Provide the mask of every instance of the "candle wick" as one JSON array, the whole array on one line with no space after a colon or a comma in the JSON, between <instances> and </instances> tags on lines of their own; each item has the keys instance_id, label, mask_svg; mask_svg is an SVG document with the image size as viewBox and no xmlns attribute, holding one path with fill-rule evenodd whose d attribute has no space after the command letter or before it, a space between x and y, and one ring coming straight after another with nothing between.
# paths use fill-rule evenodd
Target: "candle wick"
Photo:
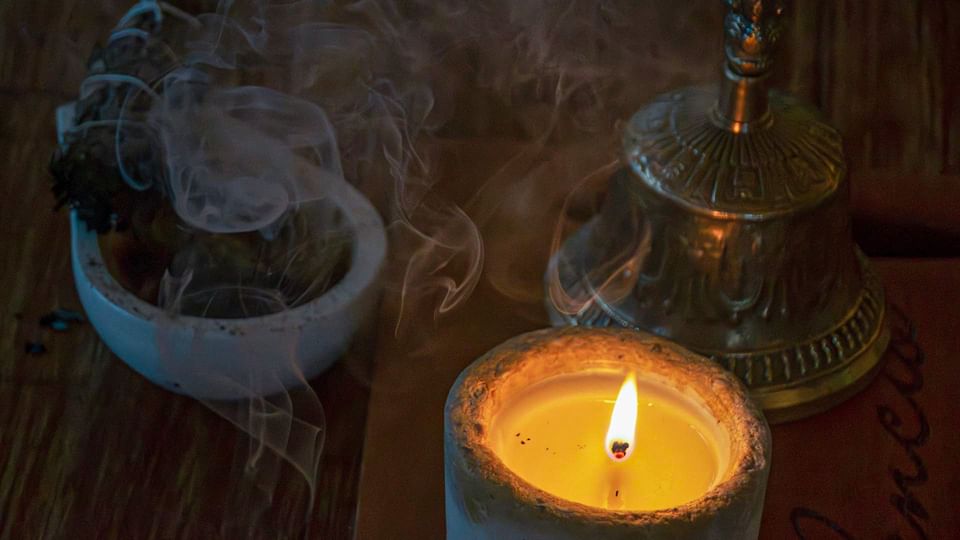
<instances>
[{"instance_id":1,"label":"candle wick","mask_svg":"<svg viewBox=\"0 0 960 540\"><path fill-rule=\"evenodd\" d=\"M615 459L621 460L625 458L629 447L629 443L625 441L614 440L611 445L611 453Z\"/></svg>"}]
</instances>

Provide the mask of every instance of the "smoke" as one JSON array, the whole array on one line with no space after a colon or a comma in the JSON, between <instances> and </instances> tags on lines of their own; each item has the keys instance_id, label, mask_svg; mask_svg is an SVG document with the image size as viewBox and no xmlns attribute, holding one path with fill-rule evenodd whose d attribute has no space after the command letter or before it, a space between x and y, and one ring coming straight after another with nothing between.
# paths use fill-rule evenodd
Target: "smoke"
<instances>
[{"instance_id":1,"label":"smoke","mask_svg":"<svg viewBox=\"0 0 960 540\"><path fill-rule=\"evenodd\" d=\"M453 113L437 135L445 139L445 152L478 157L455 172L478 166L483 171L465 178L447 177L446 182L462 184L453 191L482 236L483 276L497 291L514 301L531 321L543 321L544 267L563 239L599 209L607 181L620 165L621 126L636 109L655 94L690 81L691 74L712 77L717 70L718 59L694 50L703 40L678 43L674 35L691 30L701 20L715 20L722 6L695 2L674 5L621 1L578 2L574 1L500 2L444 3L456 16L441 22L428 18L421 33L438 32L445 35L433 40L446 45L437 60L448 88L459 82ZM615 298L626 290L631 271L650 248L642 215L633 213L623 229L637 231L636 239L623 239L610 253L596 253L586 281L566 290L550 282L550 300L562 313L588 310L596 298ZM696 60L684 66L660 55L663 44L692 50L683 56Z\"/></svg>"},{"instance_id":2,"label":"smoke","mask_svg":"<svg viewBox=\"0 0 960 540\"><path fill-rule=\"evenodd\" d=\"M138 191L157 185L171 204L188 241L165 273L158 302L171 320L184 315L229 318L264 316L298 309L338 282L351 265L369 263L352 258L363 232L356 230L342 204L356 188L373 203L386 225L390 248L383 279L396 333L429 338L429 321L461 306L484 277L493 288L524 307L531 318L543 319L543 268L564 237L597 210L607 177L619 167L620 124L651 95L687 81L690 73L713 73L717 60L693 51L686 55L700 64L682 66L659 57L660 44L683 32L687 21L704 17L702 2L660 8L632 0L568 1L379 0L315 1L221 0L214 12L191 16L162 2L143 0L122 19L111 39L162 47L170 62L148 77L93 82L128 87L116 128L118 161L124 180ZM251 473L269 496L276 482L276 464L265 455L279 456L301 472L315 494L317 466L324 439L323 409L296 360L305 337L297 330L283 337L287 348L238 350L205 366L183 364L202 336L186 343L168 328L160 334L168 370L244 397L236 402L203 401L258 442L250 457ZM637 240L595 255L587 280L570 290L558 289L560 266L548 268L551 300L563 314L582 312L596 299L614 299L629 287L631 272L649 249L642 216L626 214ZM233 242L256 246L254 257L237 257ZM162 30L165 42L147 38ZM303 389L273 393L292 384Z\"/></svg>"},{"instance_id":3,"label":"smoke","mask_svg":"<svg viewBox=\"0 0 960 540\"><path fill-rule=\"evenodd\" d=\"M428 45L401 13L382 3L357 2L339 6L318 2L221 2L215 12L192 16L163 3L142 1L122 17L109 42L116 46L161 50L162 63L129 73L89 76L81 89L81 97L106 86L125 92L115 123L117 166L124 181L135 190L159 189L175 213L174 255L162 278L156 303L164 310L157 335L165 376L246 433L254 440L245 473L270 501L278 480L280 459L302 474L310 489L312 510L326 426L322 404L307 382L317 372L302 364L304 356L320 347L328 357L342 356L350 336L365 324L357 318L371 302L371 286L350 276L363 271L374 281L383 261L365 254L363 242L376 242L380 218L364 216L355 189L363 190L387 222L392 248L389 293L401 298L396 324L434 300L437 315L453 309L467 298L479 280L484 250L477 226L458 205L437 192L428 133L446 122L437 112L429 78ZM329 290L332 305L346 305L346 313L315 308ZM215 325L233 328L234 339L217 343ZM187 331L181 321L184 316L201 316L208 320ZM321 320L325 337L306 334Z\"/></svg>"},{"instance_id":4,"label":"smoke","mask_svg":"<svg viewBox=\"0 0 960 540\"><path fill-rule=\"evenodd\" d=\"M236 233L268 229L291 209L326 196L326 186L342 180L335 136L323 110L311 103L262 87L213 88L199 96L195 86L209 83L196 68L181 68L164 78L162 97L151 112L151 122L161 134L166 163L165 182L171 202L179 217L194 228L214 233ZM297 167L297 160L315 157L312 167Z\"/></svg>"}]
</instances>

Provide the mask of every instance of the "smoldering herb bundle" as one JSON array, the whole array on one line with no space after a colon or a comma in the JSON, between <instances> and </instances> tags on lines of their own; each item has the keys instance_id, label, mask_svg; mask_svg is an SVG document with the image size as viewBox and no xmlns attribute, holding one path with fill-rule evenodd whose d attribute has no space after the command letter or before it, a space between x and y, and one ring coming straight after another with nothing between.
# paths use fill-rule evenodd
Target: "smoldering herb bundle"
<instances>
[{"instance_id":1,"label":"smoldering herb bundle","mask_svg":"<svg viewBox=\"0 0 960 540\"><path fill-rule=\"evenodd\" d=\"M205 30L201 21L179 11L163 12L158 4L141 3L124 17L103 46L93 50L76 103L62 111L61 142L52 159L51 169L57 208L68 206L88 228L100 234L100 245L111 274L127 289L144 300L181 314L224 318L257 316L295 307L318 297L341 279L350 265L351 235L337 206L327 198L325 184L341 181L332 131L320 110L303 101L266 88L240 85L246 75L240 69L226 69L213 58L181 46L192 35ZM299 120L292 128L282 124L285 117Z\"/></svg>"}]
</instances>

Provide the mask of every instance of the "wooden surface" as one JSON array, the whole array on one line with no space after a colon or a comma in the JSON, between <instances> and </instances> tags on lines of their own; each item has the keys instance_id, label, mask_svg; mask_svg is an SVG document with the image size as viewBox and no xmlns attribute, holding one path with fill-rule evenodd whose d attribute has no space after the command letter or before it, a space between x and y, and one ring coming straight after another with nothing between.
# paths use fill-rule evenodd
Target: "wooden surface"
<instances>
[{"instance_id":1,"label":"wooden surface","mask_svg":"<svg viewBox=\"0 0 960 540\"><path fill-rule=\"evenodd\" d=\"M304 532L305 485L288 470L272 502L260 500L241 474L248 447L244 438L201 404L154 388L109 353L86 324L58 334L38 326L38 319L53 308L79 308L69 271L66 215L53 213L46 168L54 142L53 109L76 95L87 55L129 3L34 0L0 1L0 214L0 456L0 538L292 538ZM960 64L960 3L929 0L799 0L779 82L821 107L844 133L860 214L875 250L908 253L934 232L944 241L927 242L935 252L951 246L960 228L955 194L960 181ZM360 538L436 538L441 536L440 417L446 387L463 364L511 335L543 323L538 303L509 301L491 274L467 304L436 324L423 323L419 338L394 338L386 318L378 329L380 363L369 422L365 422L369 382L365 369L374 340L313 384L327 412L328 431L316 504L309 514L311 537L348 538L353 532L364 425L367 439L358 528ZM958 416L952 355L960 349L953 331L958 297L957 262L885 262L882 267L892 296L916 324L928 360L924 367L926 385L914 398L923 404L932 430L921 446L896 446L878 421L878 407L910 407L884 378L834 416L776 430L777 451L764 530L775 535L790 533L790 515L802 506L798 527L810 538L827 537L816 516L825 516L859 539L899 530L904 538L917 537L891 502L898 492L890 471L909 469L913 455L920 457L929 477L908 487L929 516L921 521L929 538L949 536L958 526L950 504L960 485L956 475ZM690 10L697 16L679 23L686 38L678 43L650 43L648 55L678 64L670 78L647 72L633 94L637 106L659 90L715 77L716 60L701 53L718 41L719 0L698 0ZM467 140L453 145L459 163L441 183L465 177L462 185L447 188L464 200L511 155L509 151L489 154ZM856 470L834 468L826 481L808 480L829 466L810 458L832 448ZM675 34L669 4L635 3L660 26ZM487 239L491 268L512 254L492 229ZM782 448L792 447L810 470L787 468ZM872 523L853 511L858 499L874 501ZM47 353L35 356L23 352L27 341L44 343ZM846 438L849 424L860 426L863 437ZM912 429L910 411L897 408L907 430ZM797 498L777 499L785 490Z\"/></svg>"},{"instance_id":2,"label":"wooden surface","mask_svg":"<svg viewBox=\"0 0 960 540\"><path fill-rule=\"evenodd\" d=\"M766 538L806 538L843 537L839 530L854 538L952 538L960 534L960 516L956 511L956 495L960 485L960 419L960 364L956 360L960 350L960 334L956 333L957 305L960 300L960 260L882 260L877 265L892 306L893 340L878 378L862 393L825 415L773 428L775 456L768 488L763 526Z\"/></svg>"},{"instance_id":3,"label":"wooden surface","mask_svg":"<svg viewBox=\"0 0 960 540\"><path fill-rule=\"evenodd\" d=\"M959 335L956 331L960 284L960 260L886 260L875 261L895 311L892 317L894 339L881 373L866 390L825 414L773 428L773 457L761 533L763 539L811 538L953 538L960 534L960 516L956 511L956 495L960 485L960 390ZM372 392L362 479L358 531L361 538L437 538L443 522L442 413L447 391L462 368L490 348L513 335L543 326L547 322L525 319L493 289L484 288L476 292L466 309L437 328L433 348L425 353L429 358L402 357L403 345L380 353Z\"/></svg>"},{"instance_id":4,"label":"wooden surface","mask_svg":"<svg viewBox=\"0 0 960 540\"><path fill-rule=\"evenodd\" d=\"M87 323L59 333L39 326L40 317L56 308L80 309L69 265L69 231L66 212L53 213L47 169L54 142L53 108L75 96L92 43L102 39L128 2L35 2L18 0L0 3L0 160L4 165L0 180L0 229L4 238L0 251L0 539L115 538L297 538L309 530L311 537L348 538L352 536L369 381L370 339L312 385L326 411L327 431L315 505L307 512L308 492L304 481L287 467L270 502L245 478L243 466L249 454L248 441L233 426L196 401L163 391L136 374L107 350ZM36 356L25 354L26 342L42 342L48 352Z\"/></svg>"}]
</instances>

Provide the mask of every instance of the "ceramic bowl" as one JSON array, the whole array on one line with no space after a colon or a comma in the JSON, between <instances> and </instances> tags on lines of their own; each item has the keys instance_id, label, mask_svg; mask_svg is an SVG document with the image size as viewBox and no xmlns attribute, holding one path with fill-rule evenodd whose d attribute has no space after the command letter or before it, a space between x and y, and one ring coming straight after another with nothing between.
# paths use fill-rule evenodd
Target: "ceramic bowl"
<instances>
[{"instance_id":1,"label":"ceramic bowl","mask_svg":"<svg viewBox=\"0 0 960 540\"><path fill-rule=\"evenodd\" d=\"M353 234L350 267L340 281L315 300L284 312L242 319L220 319L172 315L140 299L120 285L105 266L96 233L87 229L74 212L70 215L72 263L77 291L88 318L104 343L129 366L153 382L169 390L202 399L229 400L272 394L303 384L328 368L344 353L364 320L374 315L378 300L378 279L386 254L386 237L382 221L370 202L354 188L344 183L332 199L339 208Z\"/></svg>"},{"instance_id":2,"label":"ceramic bowl","mask_svg":"<svg viewBox=\"0 0 960 540\"><path fill-rule=\"evenodd\" d=\"M344 353L364 321L375 315L379 296L379 279L386 255L386 235L382 220L368 199L345 181L329 181L327 188L328 199L341 212L352 239L350 266L341 280L319 297L293 309L269 315L238 319L221 319L170 315L156 306L140 299L119 284L106 268L96 233L87 229L74 212L70 214L72 266L77 291L88 318L104 343L129 366L151 381L169 390L202 399L231 400L278 393L288 388L302 385L328 368ZM58 108L56 116L59 144L64 144L64 134L73 124L75 103L68 103Z\"/></svg>"}]
</instances>

